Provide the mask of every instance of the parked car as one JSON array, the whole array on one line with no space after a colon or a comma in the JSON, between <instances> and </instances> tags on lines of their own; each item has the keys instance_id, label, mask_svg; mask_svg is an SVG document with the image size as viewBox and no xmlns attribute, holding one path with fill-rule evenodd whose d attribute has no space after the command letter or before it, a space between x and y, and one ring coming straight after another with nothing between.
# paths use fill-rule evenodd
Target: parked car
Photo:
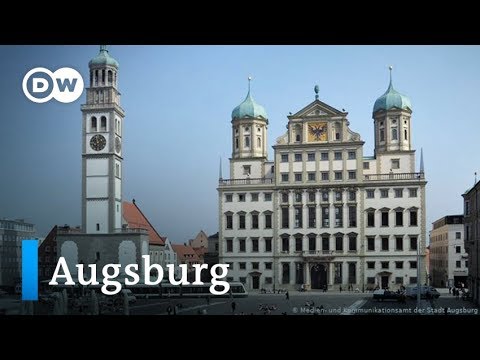
<instances>
[{"instance_id":1,"label":"parked car","mask_svg":"<svg viewBox=\"0 0 480 360\"><path fill-rule=\"evenodd\" d=\"M428 286L424 285L420 287L420 294L423 299L431 297L432 298L437 299L441 296L437 289L431 286ZM406 296L413 299L417 297L417 295L418 289L416 284L411 285L407 286L406 291Z\"/></svg>"},{"instance_id":2,"label":"parked car","mask_svg":"<svg viewBox=\"0 0 480 360\"><path fill-rule=\"evenodd\" d=\"M378 301L391 300L395 300L400 302L404 302L406 298L405 293L400 291L396 292L383 289L378 289L373 292L373 299L377 299Z\"/></svg>"}]
</instances>

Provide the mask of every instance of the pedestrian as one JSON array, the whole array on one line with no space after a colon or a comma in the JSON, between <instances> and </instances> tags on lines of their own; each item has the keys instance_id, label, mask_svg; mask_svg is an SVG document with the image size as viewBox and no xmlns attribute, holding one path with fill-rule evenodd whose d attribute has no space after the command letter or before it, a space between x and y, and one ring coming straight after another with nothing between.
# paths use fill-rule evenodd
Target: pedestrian
<instances>
[{"instance_id":1,"label":"pedestrian","mask_svg":"<svg viewBox=\"0 0 480 360\"><path fill-rule=\"evenodd\" d=\"M236 305L235 301L232 301L231 305L232 311L232 313L235 313Z\"/></svg>"},{"instance_id":2,"label":"pedestrian","mask_svg":"<svg viewBox=\"0 0 480 360\"><path fill-rule=\"evenodd\" d=\"M290 292L286 291L285 296L286 296L286 300L289 300L289 293Z\"/></svg>"},{"instance_id":3,"label":"pedestrian","mask_svg":"<svg viewBox=\"0 0 480 360\"><path fill-rule=\"evenodd\" d=\"M173 308L169 305L167 308L167 314L170 315L171 315L172 309Z\"/></svg>"},{"instance_id":4,"label":"pedestrian","mask_svg":"<svg viewBox=\"0 0 480 360\"><path fill-rule=\"evenodd\" d=\"M453 293L452 292L452 289L450 285L448 289L449 289L449 294Z\"/></svg>"},{"instance_id":5,"label":"pedestrian","mask_svg":"<svg viewBox=\"0 0 480 360\"><path fill-rule=\"evenodd\" d=\"M340 284L339 288L340 294L342 291L342 286Z\"/></svg>"}]
</instances>

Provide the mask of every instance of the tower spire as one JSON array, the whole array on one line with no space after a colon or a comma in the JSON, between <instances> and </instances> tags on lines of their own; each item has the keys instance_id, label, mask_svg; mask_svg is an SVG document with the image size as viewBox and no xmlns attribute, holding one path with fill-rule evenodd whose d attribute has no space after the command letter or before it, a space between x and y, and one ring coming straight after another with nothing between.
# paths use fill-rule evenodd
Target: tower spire
<instances>
[{"instance_id":1,"label":"tower spire","mask_svg":"<svg viewBox=\"0 0 480 360\"><path fill-rule=\"evenodd\" d=\"M247 97L250 96L251 86L252 76L248 76L248 90Z\"/></svg>"},{"instance_id":2,"label":"tower spire","mask_svg":"<svg viewBox=\"0 0 480 360\"><path fill-rule=\"evenodd\" d=\"M389 81L389 85L388 89L392 89L393 88L392 75L393 66L391 64L389 67L389 76L390 80Z\"/></svg>"},{"instance_id":3,"label":"tower spire","mask_svg":"<svg viewBox=\"0 0 480 360\"><path fill-rule=\"evenodd\" d=\"M108 50L107 45L100 45L100 52L108 52Z\"/></svg>"},{"instance_id":4,"label":"tower spire","mask_svg":"<svg viewBox=\"0 0 480 360\"><path fill-rule=\"evenodd\" d=\"M423 175L424 171L424 165L423 152L423 148L421 148L420 163L420 173L422 173Z\"/></svg>"}]
</instances>

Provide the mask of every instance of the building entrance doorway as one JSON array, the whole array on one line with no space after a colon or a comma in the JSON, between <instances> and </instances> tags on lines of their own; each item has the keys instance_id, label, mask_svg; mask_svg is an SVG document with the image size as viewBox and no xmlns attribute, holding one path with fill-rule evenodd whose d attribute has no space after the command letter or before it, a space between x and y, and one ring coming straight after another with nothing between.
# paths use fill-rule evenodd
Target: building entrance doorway
<instances>
[{"instance_id":1,"label":"building entrance doorway","mask_svg":"<svg viewBox=\"0 0 480 360\"><path fill-rule=\"evenodd\" d=\"M385 276L381 276L381 288L384 289L385 289L389 287L389 276L387 275L383 275Z\"/></svg>"},{"instance_id":2,"label":"building entrance doorway","mask_svg":"<svg viewBox=\"0 0 480 360\"><path fill-rule=\"evenodd\" d=\"M327 268L325 264L316 264L312 266L311 271L311 288L314 289L325 289L327 285Z\"/></svg>"},{"instance_id":3,"label":"building entrance doorway","mask_svg":"<svg viewBox=\"0 0 480 360\"><path fill-rule=\"evenodd\" d=\"M258 275L254 275L253 277L252 275L252 288L255 289L259 289L260 287L260 277Z\"/></svg>"}]
</instances>

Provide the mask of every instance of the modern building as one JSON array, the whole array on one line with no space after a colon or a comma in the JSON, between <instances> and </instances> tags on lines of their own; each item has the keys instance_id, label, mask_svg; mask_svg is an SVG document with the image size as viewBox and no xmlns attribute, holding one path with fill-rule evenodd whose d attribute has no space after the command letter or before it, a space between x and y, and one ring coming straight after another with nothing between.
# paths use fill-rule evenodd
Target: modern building
<instances>
[{"instance_id":1,"label":"modern building","mask_svg":"<svg viewBox=\"0 0 480 360\"><path fill-rule=\"evenodd\" d=\"M465 249L468 254L468 287L473 297L474 302L478 307L480 304L480 282L479 263L480 249L479 245L480 239L480 180L472 188L468 190L462 195L464 199L464 243Z\"/></svg>"},{"instance_id":2,"label":"modern building","mask_svg":"<svg viewBox=\"0 0 480 360\"><path fill-rule=\"evenodd\" d=\"M422 158L418 167L412 144L412 107L409 99L394 90L391 78L387 91L375 101L372 113L375 137L375 150L372 157L363 154L363 142L359 134L351 130L346 111L337 109L318 99L319 87L315 87L315 100L294 114L288 115L287 132L275 140L273 161L268 159L267 146L268 115L264 108L254 100L249 87L245 100L233 110L231 117L232 131L232 152L228 179L224 179L220 171L219 188L219 262L230 264L229 279L246 283L249 289L272 288L278 287L292 289L304 284L307 289L334 289L351 287L363 290L379 287L397 288L403 285L426 281L424 262L426 237L425 196L426 183Z\"/></svg>"},{"instance_id":3,"label":"modern building","mask_svg":"<svg viewBox=\"0 0 480 360\"><path fill-rule=\"evenodd\" d=\"M14 289L17 284L20 284L21 280L21 252L22 240L27 239L35 239L36 230L33 224L27 223L23 220L16 220L0 219L0 288L4 288L8 290Z\"/></svg>"},{"instance_id":4,"label":"modern building","mask_svg":"<svg viewBox=\"0 0 480 360\"><path fill-rule=\"evenodd\" d=\"M123 179L123 163L124 157L122 144L125 140L124 125L125 112L120 105L119 78L119 63L110 55L106 45L101 45L99 54L89 62L89 86L86 90L86 104L81 106L82 118L82 226L80 233L60 230L57 236L57 253L65 258L72 274L76 273L76 264L97 264L97 277L102 278L101 269L107 264L115 263L124 265L138 263L141 278L144 270L141 256L149 254L149 235L147 230L140 228L123 227L122 185Z\"/></svg>"},{"instance_id":5,"label":"modern building","mask_svg":"<svg viewBox=\"0 0 480 360\"><path fill-rule=\"evenodd\" d=\"M430 266L431 284L436 287L446 287L459 286L462 284L467 285L468 267L468 256L465 251L464 244L464 215L449 215L436 220L433 224L433 228L430 234Z\"/></svg>"}]
</instances>

